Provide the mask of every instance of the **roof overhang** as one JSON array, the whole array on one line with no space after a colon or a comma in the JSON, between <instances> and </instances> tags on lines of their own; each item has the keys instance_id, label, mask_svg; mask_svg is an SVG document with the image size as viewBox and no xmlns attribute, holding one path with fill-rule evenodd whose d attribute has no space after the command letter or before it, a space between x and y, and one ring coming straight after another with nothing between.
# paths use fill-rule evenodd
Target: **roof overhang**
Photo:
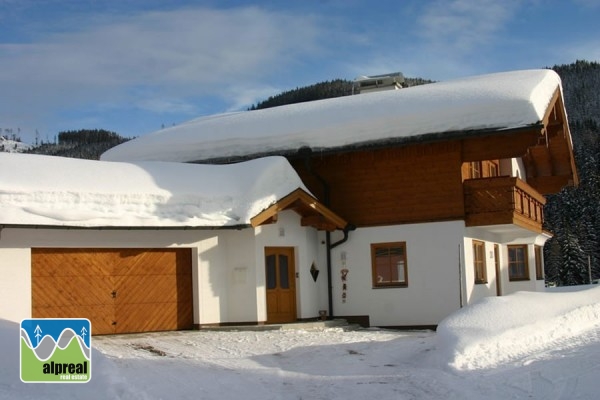
<instances>
[{"instance_id":1,"label":"roof overhang","mask_svg":"<svg viewBox=\"0 0 600 400\"><path fill-rule=\"evenodd\" d=\"M342 230L349 224L345 220L336 214L316 199L302 189L299 188L276 202L252 218L250 220L252 227L256 227L267 224L275 223L280 212L287 210L292 210L301 216L301 225L313 227L318 230L332 231L337 230Z\"/></svg>"},{"instance_id":2,"label":"roof overhang","mask_svg":"<svg viewBox=\"0 0 600 400\"><path fill-rule=\"evenodd\" d=\"M543 119L543 127L539 135L537 143L529 148L523 159L527 170L527 182L543 194L556 193L566 186L579 185L579 180L574 158L572 140L561 92L559 87L555 93Z\"/></svg>"},{"instance_id":3,"label":"roof overhang","mask_svg":"<svg viewBox=\"0 0 600 400\"><path fill-rule=\"evenodd\" d=\"M554 93L543 118L538 124L505 131L500 130L470 137L465 136L462 140L462 160L466 162L518 157L522 158L525 165L527 183L543 195L559 192L565 186L578 185L579 181L573 151L572 141L560 88L559 86Z\"/></svg>"}]
</instances>

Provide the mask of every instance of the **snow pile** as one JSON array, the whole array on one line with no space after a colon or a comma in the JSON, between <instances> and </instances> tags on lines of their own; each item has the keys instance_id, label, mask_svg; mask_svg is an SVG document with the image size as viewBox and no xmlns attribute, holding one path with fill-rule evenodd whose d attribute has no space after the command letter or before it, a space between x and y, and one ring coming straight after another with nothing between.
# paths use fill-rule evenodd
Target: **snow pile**
<instances>
[{"instance_id":1,"label":"snow pile","mask_svg":"<svg viewBox=\"0 0 600 400\"><path fill-rule=\"evenodd\" d=\"M573 292L518 292L504 297L488 297L451 315L439 324L437 331L440 347L441 356L453 367L460 370L467 370L492 368L556 348L562 348L579 345L586 340L586 334L591 331L595 336L600 328L600 287L588 287L590 289Z\"/></svg>"},{"instance_id":2,"label":"snow pile","mask_svg":"<svg viewBox=\"0 0 600 400\"><path fill-rule=\"evenodd\" d=\"M289 163L283 157L270 157L238 164L224 165L203 165L159 162L123 163L95 161L36 155L0 153L0 224L76 226L88 227L99 226L144 227L165 226L219 227L249 224L250 218L299 187L307 190Z\"/></svg>"},{"instance_id":3,"label":"snow pile","mask_svg":"<svg viewBox=\"0 0 600 400\"><path fill-rule=\"evenodd\" d=\"M140 161L145 160L186 162L230 157L253 156L294 151L304 146L319 150L429 134L488 129L506 129L523 127L541 122L554 93L562 86L559 76L553 70L525 70L485 75L413 87L400 90L377 92L289 105L267 109L210 116L194 120L128 141L105 152L101 159L112 161Z\"/></svg>"}]
</instances>

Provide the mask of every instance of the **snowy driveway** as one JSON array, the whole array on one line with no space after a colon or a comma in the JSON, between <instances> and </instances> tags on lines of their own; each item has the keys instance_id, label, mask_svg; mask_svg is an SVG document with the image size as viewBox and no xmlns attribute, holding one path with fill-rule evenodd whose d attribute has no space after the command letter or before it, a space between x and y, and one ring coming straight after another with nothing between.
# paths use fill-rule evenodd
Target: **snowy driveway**
<instances>
[{"instance_id":1,"label":"snowy driveway","mask_svg":"<svg viewBox=\"0 0 600 400\"><path fill-rule=\"evenodd\" d=\"M485 371L457 371L446 366L436 350L436 334L430 331L404 332L381 330L344 331L338 327L322 330L309 331L297 330L291 331L175 332L151 334L96 337L93 346L118 366L119 375L112 377L111 397L150 399L166 398L229 399L460 399L504 399L508 398L561 399L593 399L593 387L600 376L598 365L598 345L596 341L589 346L529 357L516 364Z\"/></svg>"},{"instance_id":2,"label":"snowy driveway","mask_svg":"<svg viewBox=\"0 0 600 400\"><path fill-rule=\"evenodd\" d=\"M367 398L380 393L385 398L396 392L406 390L406 382L411 381L409 398L425 398L433 396L429 375L424 373L420 384L414 381L420 379L411 371L434 345L434 334L428 331L407 333L380 330L344 331L339 328L310 331L298 330L282 331L184 332L96 337L94 343L96 349L113 359L123 374L123 390L138 388L135 392L144 398L143 392L155 398L188 398L195 397L205 399L301 399Z\"/></svg>"}]
</instances>

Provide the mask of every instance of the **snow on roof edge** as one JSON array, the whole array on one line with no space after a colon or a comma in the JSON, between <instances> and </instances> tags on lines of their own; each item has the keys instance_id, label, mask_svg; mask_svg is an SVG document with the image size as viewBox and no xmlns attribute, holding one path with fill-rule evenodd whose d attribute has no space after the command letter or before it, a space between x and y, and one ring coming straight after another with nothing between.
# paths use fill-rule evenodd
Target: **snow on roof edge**
<instances>
[{"instance_id":1,"label":"snow on roof edge","mask_svg":"<svg viewBox=\"0 0 600 400\"><path fill-rule=\"evenodd\" d=\"M0 153L0 225L96 228L142 227L183 228L236 227L249 225L249 219L298 188L310 193L284 157L271 157L230 165L206 165L158 162L127 163L73 159L52 156Z\"/></svg>"},{"instance_id":2,"label":"snow on roof edge","mask_svg":"<svg viewBox=\"0 0 600 400\"><path fill-rule=\"evenodd\" d=\"M557 88L561 88L560 78L553 70L524 70L484 75L412 87L396 91L378 92L294 104L260 110L215 115L191 120L186 123L142 136L111 149L102 155L102 160L157 160L186 162L212 159L253 158L258 154L281 154L306 146L316 149L333 149L393 139L405 140L426 135L446 135L464 131L481 132L523 128L540 122Z\"/></svg>"}]
</instances>

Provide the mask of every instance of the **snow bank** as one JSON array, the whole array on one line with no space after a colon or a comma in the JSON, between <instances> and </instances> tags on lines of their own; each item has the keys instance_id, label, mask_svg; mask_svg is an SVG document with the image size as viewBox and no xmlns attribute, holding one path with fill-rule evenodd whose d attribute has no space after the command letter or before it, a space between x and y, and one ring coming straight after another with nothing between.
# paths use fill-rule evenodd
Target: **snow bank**
<instances>
[{"instance_id":1,"label":"snow bank","mask_svg":"<svg viewBox=\"0 0 600 400\"><path fill-rule=\"evenodd\" d=\"M109 150L102 155L102 160L119 161L132 161L151 160L188 162L208 159L279 153L296 150L305 145L316 149L326 149L390 139L468 130L519 128L540 122L554 94L561 84L559 76L553 70L525 70L485 75L413 87L400 90L377 92L302 103L254 111L216 115L197 119L131 140Z\"/></svg>"},{"instance_id":2,"label":"snow bank","mask_svg":"<svg viewBox=\"0 0 600 400\"><path fill-rule=\"evenodd\" d=\"M36 155L0 153L0 224L76 226L88 227L99 226L145 227L166 226L215 227L248 224L251 218L276 201L298 188L307 189L284 157L270 157L232 165L204 165L158 162L123 163L95 161Z\"/></svg>"},{"instance_id":3,"label":"snow bank","mask_svg":"<svg viewBox=\"0 0 600 400\"><path fill-rule=\"evenodd\" d=\"M437 332L440 354L449 365L460 370L493 368L520 358L556 348L562 348L579 344L584 340L586 332L600 328L600 287L585 286L585 290L569 292L518 292L504 297L488 297L449 316L438 325Z\"/></svg>"}]
</instances>

